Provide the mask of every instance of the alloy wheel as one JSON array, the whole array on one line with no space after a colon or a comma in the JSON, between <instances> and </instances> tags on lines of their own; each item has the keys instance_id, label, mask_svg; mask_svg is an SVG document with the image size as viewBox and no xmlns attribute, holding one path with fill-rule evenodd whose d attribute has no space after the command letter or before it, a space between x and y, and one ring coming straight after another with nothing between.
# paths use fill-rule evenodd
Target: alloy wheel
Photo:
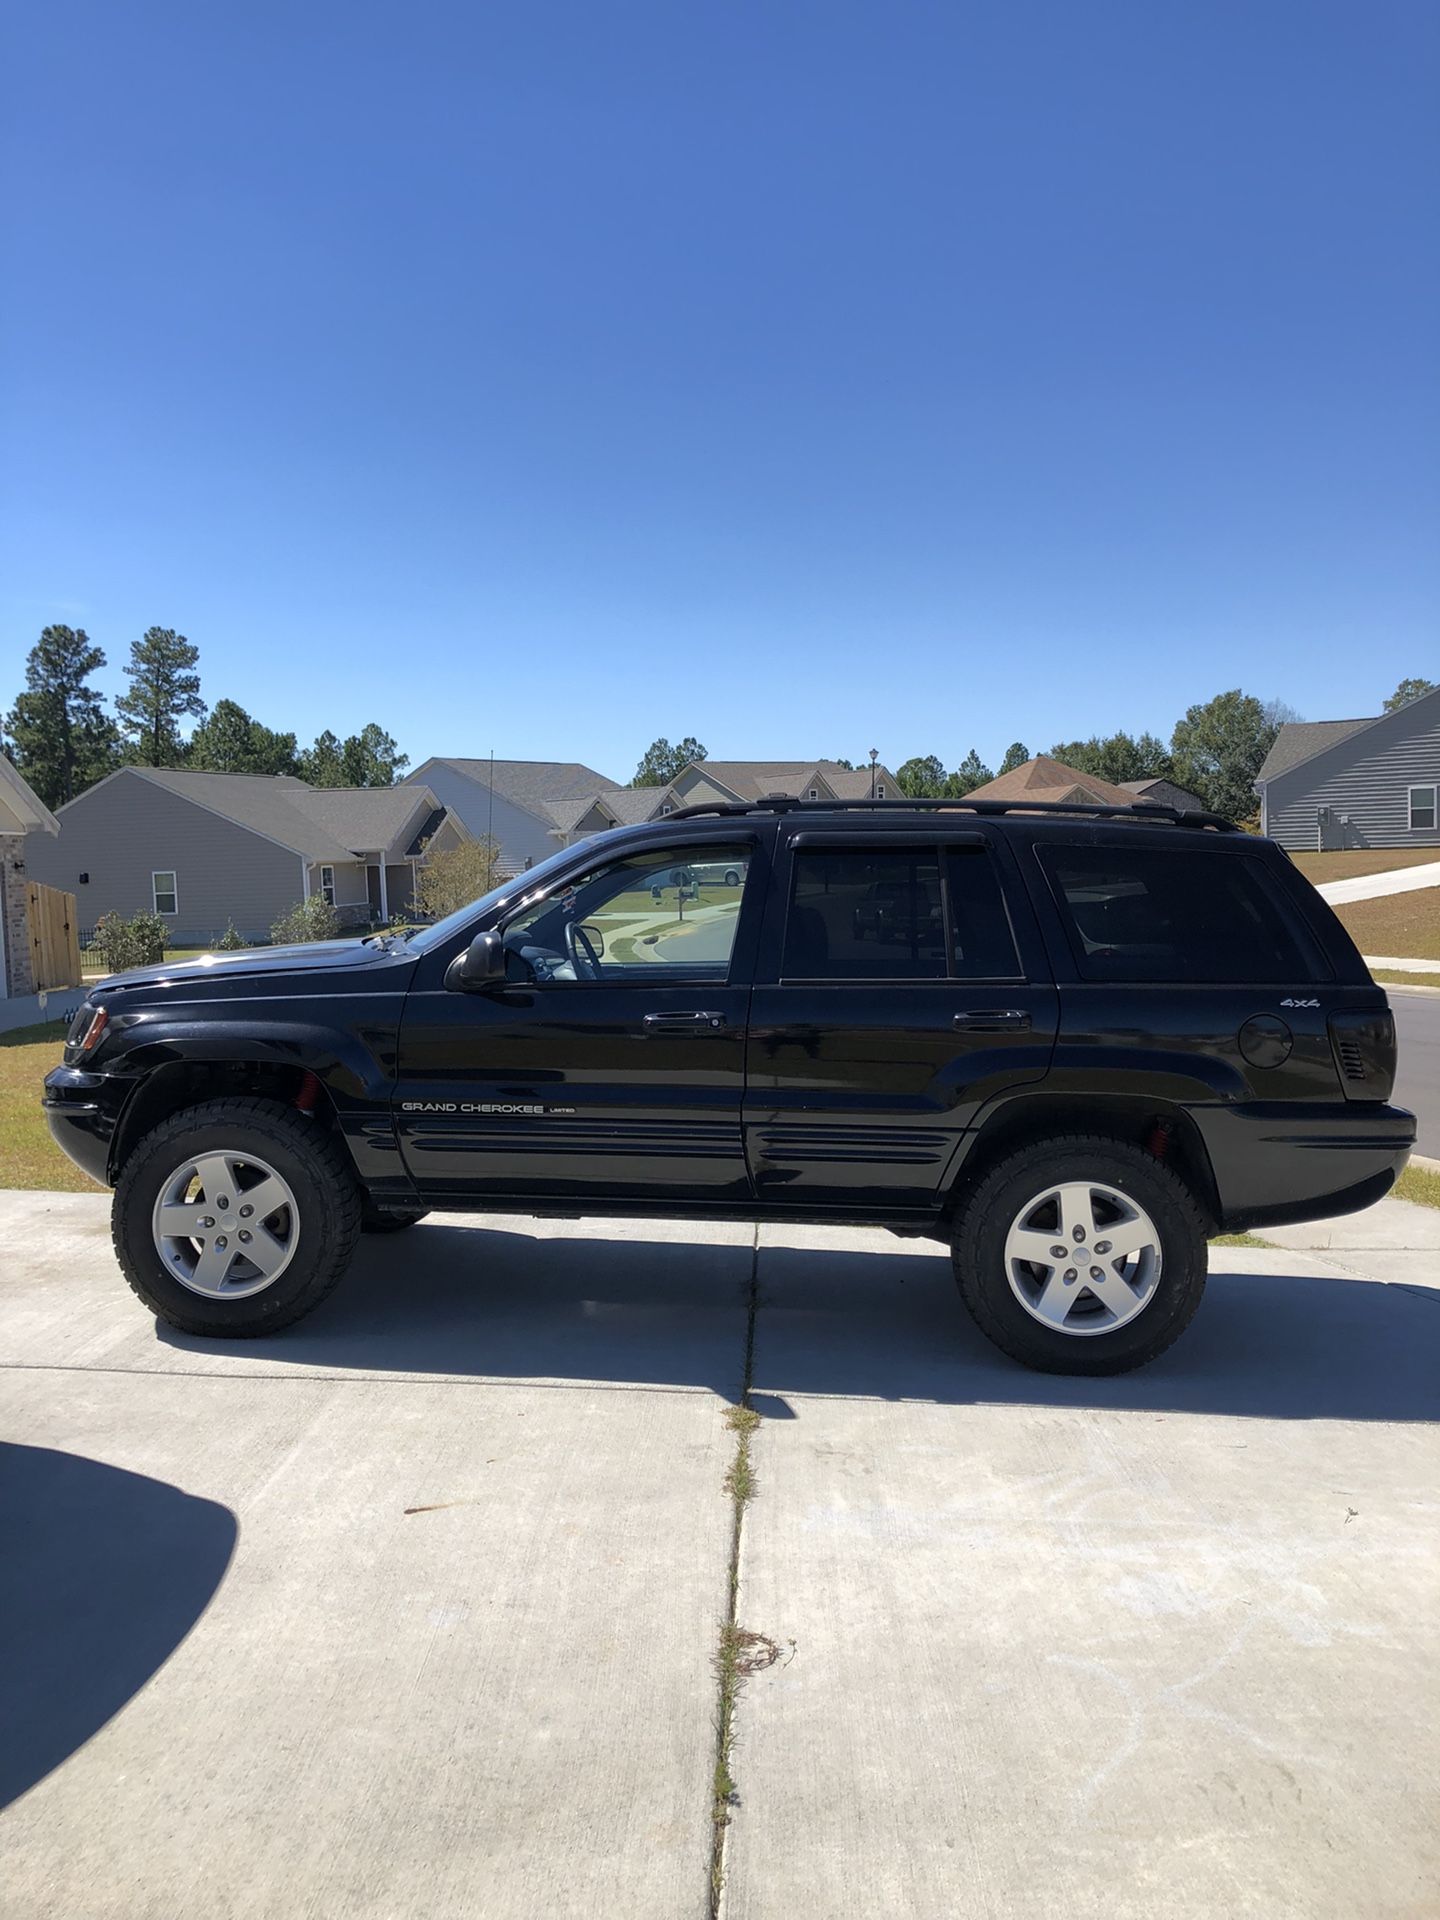
<instances>
[{"instance_id":1,"label":"alloy wheel","mask_svg":"<svg viewBox=\"0 0 1440 1920\"><path fill-rule=\"evenodd\" d=\"M222 1151L206 1152L182 1163L164 1183L153 1209L152 1226L155 1247L168 1272L189 1291L209 1298L236 1299L253 1295L275 1283L289 1266L298 1242L299 1218L294 1194L285 1179L269 1164L249 1154Z\"/></svg>"},{"instance_id":2,"label":"alloy wheel","mask_svg":"<svg viewBox=\"0 0 1440 1920\"><path fill-rule=\"evenodd\" d=\"M1015 1216L1006 1238L1004 1256L1006 1274L1012 1293L1031 1318L1059 1333L1084 1337L1114 1332L1136 1318L1152 1300L1163 1268L1160 1236L1148 1214L1129 1196L1106 1183L1076 1181L1047 1188L1025 1204Z\"/></svg>"}]
</instances>

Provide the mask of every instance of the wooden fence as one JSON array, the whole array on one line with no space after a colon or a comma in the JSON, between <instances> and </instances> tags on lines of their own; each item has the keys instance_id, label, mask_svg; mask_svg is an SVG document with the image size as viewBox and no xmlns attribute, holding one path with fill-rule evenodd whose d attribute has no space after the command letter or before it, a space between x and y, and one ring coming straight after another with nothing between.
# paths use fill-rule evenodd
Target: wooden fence
<instances>
[{"instance_id":1,"label":"wooden fence","mask_svg":"<svg viewBox=\"0 0 1440 1920\"><path fill-rule=\"evenodd\" d=\"M38 992L78 987L82 984L75 895L31 881L28 885L28 922L34 990Z\"/></svg>"}]
</instances>

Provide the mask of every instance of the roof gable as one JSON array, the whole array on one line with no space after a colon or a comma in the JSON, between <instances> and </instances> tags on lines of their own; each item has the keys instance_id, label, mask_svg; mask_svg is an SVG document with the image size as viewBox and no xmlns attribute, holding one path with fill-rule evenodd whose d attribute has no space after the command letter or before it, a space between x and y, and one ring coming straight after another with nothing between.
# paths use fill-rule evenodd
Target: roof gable
<instances>
[{"instance_id":1,"label":"roof gable","mask_svg":"<svg viewBox=\"0 0 1440 1920\"><path fill-rule=\"evenodd\" d=\"M1034 802L1038 805L1053 804L1062 799L1111 805L1135 805L1136 795L1104 779L1072 768L1048 755L1038 755L1006 773L972 790L967 798Z\"/></svg>"},{"instance_id":2,"label":"roof gable","mask_svg":"<svg viewBox=\"0 0 1440 1920\"><path fill-rule=\"evenodd\" d=\"M1356 739L1357 751L1370 751L1382 743L1371 737L1378 731L1406 732L1417 719L1421 728L1434 724L1434 716L1440 712L1440 686L1390 712L1367 719L1284 723L1256 777L1257 788L1300 767L1361 734L1368 736L1363 743Z\"/></svg>"}]
</instances>

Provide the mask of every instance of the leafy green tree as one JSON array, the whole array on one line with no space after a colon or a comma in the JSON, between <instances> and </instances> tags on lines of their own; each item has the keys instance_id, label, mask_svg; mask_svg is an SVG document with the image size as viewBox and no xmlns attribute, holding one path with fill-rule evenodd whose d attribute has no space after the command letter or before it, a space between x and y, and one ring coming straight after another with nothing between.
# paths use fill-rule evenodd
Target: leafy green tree
<instances>
[{"instance_id":1,"label":"leafy green tree","mask_svg":"<svg viewBox=\"0 0 1440 1920\"><path fill-rule=\"evenodd\" d=\"M992 772L981 760L976 749L972 748L956 770L944 783L943 797L955 799L963 798L976 788L988 783L995 777Z\"/></svg>"},{"instance_id":2,"label":"leafy green tree","mask_svg":"<svg viewBox=\"0 0 1440 1920\"><path fill-rule=\"evenodd\" d=\"M297 768L300 777L314 787L337 787L346 785L342 743L333 731L326 730L318 736L311 747L299 752Z\"/></svg>"},{"instance_id":3,"label":"leafy green tree","mask_svg":"<svg viewBox=\"0 0 1440 1920\"><path fill-rule=\"evenodd\" d=\"M277 732L263 726L234 701L221 699L191 736L187 757L189 766L208 770L264 774L292 774L297 770L296 734Z\"/></svg>"},{"instance_id":4,"label":"leafy green tree","mask_svg":"<svg viewBox=\"0 0 1440 1920\"><path fill-rule=\"evenodd\" d=\"M687 765L707 758L707 749L693 736L687 736L673 748L667 738L661 737L653 741L641 759L631 783L633 788L663 787L670 784Z\"/></svg>"},{"instance_id":5,"label":"leafy green tree","mask_svg":"<svg viewBox=\"0 0 1440 1920\"><path fill-rule=\"evenodd\" d=\"M357 733L342 741L329 729L318 736L311 747L298 753L295 771L311 785L319 787L391 787L409 764L409 756L399 752L394 738L376 723L370 723Z\"/></svg>"},{"instance_id":6,"label":"leafy green tree","mask_svg":"<svg viewBox=\"0 0 1440 1920\"><path fill-rule=\"evenodd\" d=\"M915 756L903 763L896 772L896 780L903 794L912 798L939 797L945 789L946 772L943 762L934 754L927 756Z\"/></svg>"},{"instance_id":7,"label":"leafy green tree","mask_svg":"<svg viewBox=\"0 0 1440 1920\"><path fill-rule=\"evenodd\" d=\"M841 769L848 770L854 770L854 764L849 758L838 757L831 760L828 764Z\"/></svg>"},{"instance_id":8,"label":"leafy green tree","mask_svg":"<svg viewBox=\"0 0 1440 1920\"><path fill-rule=\"evenodd\" d=\"M347 737L341 749L343 785L359 787L391 787L409 765L409 756L400 752L393 737L376 723L368 723L358 734Z\"/></svg>"},{"instance_id":9,"label":"leafy green tree","mask_svg":"<svg viewBox=\"0 0 1440 1920\"><path fill-rule=\"evenodd\" d=\"M1175 729L1171 745L1175 781L1181 786L1200 795L1208 809L1242 822L1256 813L1255 778L1280 725L1260 700L1235 688L1189 708Z\"/></svg>"},{"instance_id":10,"label":"leafy green tree","mask_svg":"<svg viewBox=\"0 0 1440 1920\"><path fill-rule=\"evenodd\" d=\"M1170 778L1173 774L1171 755L1159 738L1147 732L1136 738L1121 730L1110 736L1058 744L1050 749L1051 757L1076 770L1119 785L1126 781L1145 778Z\"/></svg>"},{"instance_id":11,"label":"leafy green tree","mask_svg":"<svg viewBox=\"0 0 1440 1920\"><path fill-rule=\"evenodd\" d=\"M45 628L26 661L26 685L4 723L8 754L46 806L59 807L114 769L119 762L119 741L115 725L104 712L101 694L88 684L90 674L105 664L105 655L83 631L56 624Z\"/></svg>"},{"instance_id":12,"label":"leafy green tree","mask_svg":"<svg viewBox=\"0 0 1440 1920\"><path fill-rule=\"evenodd\" d=\"M131 684L115 703L130 759L145 766L177 766L184 761L186 748L179 731L182 718L204 719L205 710L197 671L198 648L173 629L150 627L141 639L132 643L130 658L124 670Z\"/></svg>"},{"instance_id":13,"label":"leafy green tree","mask_svg":"<svg viewBox=\"0 0 1440 1920\"><path fill-rule=\"evenodd\" d=\"M1001 776L1025 764L1032 757L1024 742L1016 741L1007 749L999 770Z\"/></svg>"},{"instance_id":14,"label":"leafy green tree","mask_svg":"<svg viewBox=\"0 0 1440 1920\"><path fill-rule=\"evenodd\" d=\"M483 836L430 854L420 869L416 891L416 906L426 915L439 919L477 899L497 883L500 848L493 838Z\"/></svg>"},{"instance_id":15,"label":"leafy green tree","mask_svg":"<svg viewBox=\"0 0 1440 1920\"><path fill-rule=\"evenodd\" d=\"M1438 683L1424 678L1413 677L1401 680L1394 693L1384 702L1382 711L1386 713L1394 712L1429 693L1435 691Z\"/></svg>"}]
</instances>

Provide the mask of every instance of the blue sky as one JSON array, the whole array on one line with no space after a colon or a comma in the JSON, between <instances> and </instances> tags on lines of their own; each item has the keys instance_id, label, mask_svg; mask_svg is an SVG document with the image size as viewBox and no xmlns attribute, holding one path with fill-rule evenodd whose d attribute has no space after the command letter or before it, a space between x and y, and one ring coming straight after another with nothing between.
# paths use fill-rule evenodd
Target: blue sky
<instances>
[{"instance_id":1,"label":"blue sky","mask_svg":"<svg viewBox=\"0 0 1440 1920\"><path fill-rule=\"evenodd\" d=\"M1123 726L1166 733L1184 706L1236 683L1316 717L1372 712L1401 676L1440 670L1440 13L1429 0L934 4L626 3L91 5L12 10L0 86L3 216L0 700L45 621L83 624L110 655L104 684L146 624L176 625L200 645L204 689L307 736L380 718L410 751L582 758L623 779L653 736L697 733L716 757L938 753L946 761Z\"/></svg>"}]
</instances>

